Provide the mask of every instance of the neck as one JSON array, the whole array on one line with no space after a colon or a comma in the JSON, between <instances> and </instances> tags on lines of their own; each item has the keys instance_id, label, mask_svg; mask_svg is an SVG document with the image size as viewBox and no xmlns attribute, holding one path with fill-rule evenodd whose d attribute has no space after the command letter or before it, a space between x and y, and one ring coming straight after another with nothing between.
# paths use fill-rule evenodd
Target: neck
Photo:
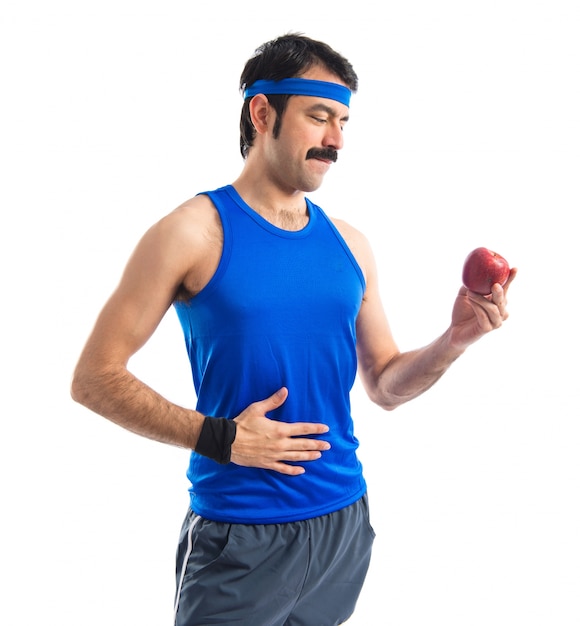
<instances>
[{"instance_id":1,"label":"neck","mask_svg":"<svg viewBox=\"0 0 580 626\"><path fill-rule=\"evenodd\" d=\"M257 177L252 176L246 168L233 184L234 188L248 205L265 219L277 227L287 230L299 230L305 227L309 220L304 192L296 190L285 190L263 176Z\"/></svg>"}]
</instances>

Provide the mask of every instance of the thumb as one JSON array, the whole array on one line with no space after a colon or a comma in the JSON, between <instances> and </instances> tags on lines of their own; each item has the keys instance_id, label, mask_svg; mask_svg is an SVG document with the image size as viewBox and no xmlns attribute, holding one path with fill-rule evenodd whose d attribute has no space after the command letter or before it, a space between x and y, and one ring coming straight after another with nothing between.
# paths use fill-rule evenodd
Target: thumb
<instances>
[{"instance_id":1,"label":"thumb","mask_svg":"<svg viewBox=\"0 0 580 626\"><path fill-rule=\"evenodd\" d=\"M286 387L282 387L269 397L261 402L262 408L264 413L266 413L281 406L286 400L288 396L288 390Z\"/></svg>"}]
</instances>

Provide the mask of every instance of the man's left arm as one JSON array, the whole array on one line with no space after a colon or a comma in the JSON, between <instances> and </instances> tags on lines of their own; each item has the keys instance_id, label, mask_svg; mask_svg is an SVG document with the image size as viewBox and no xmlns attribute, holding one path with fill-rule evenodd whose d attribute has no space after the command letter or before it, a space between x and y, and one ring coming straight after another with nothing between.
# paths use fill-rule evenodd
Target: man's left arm
<instances>
[{"instance_id":1,"label":"man's left arm","mask_svg":"<svg viewBox=\"0 0 580 626\"><path fill-rule=\"evenodd\" d=\"M491 296L481 296L461 287L454 303L450 325L444 333L428 345L414 351L400 352L393 337L380 299L376 266L370 247L358 245L357 250L358 261L365 266L367 287L357 322L357 350L361 380L371 400L386 410L392 410L404 403L422 394L434 384L469 346L491 331L500 327L507 318L507 291L516 274L516 270L512 269L509 279L503 288L498 284L494 285Z\"/></svg>"}]
</instances>

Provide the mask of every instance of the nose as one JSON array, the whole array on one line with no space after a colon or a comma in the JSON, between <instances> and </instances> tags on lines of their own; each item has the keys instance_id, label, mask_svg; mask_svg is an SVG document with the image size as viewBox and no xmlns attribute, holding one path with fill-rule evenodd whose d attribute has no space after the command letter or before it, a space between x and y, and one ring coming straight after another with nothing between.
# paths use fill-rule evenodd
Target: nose
<instances>
[{"instance_id":1,"label":"nose","mask_svg":"<svg viewBox=\"0 0 580 626\"><path fill-rule=\"evenodd\" d=\"M339 120L337 120L327 124L326 131L323 141L323 146L325 147L332 148L336 150L340 150L343 146L344 142L342 126Z\"/></svg>"}]
</instances>

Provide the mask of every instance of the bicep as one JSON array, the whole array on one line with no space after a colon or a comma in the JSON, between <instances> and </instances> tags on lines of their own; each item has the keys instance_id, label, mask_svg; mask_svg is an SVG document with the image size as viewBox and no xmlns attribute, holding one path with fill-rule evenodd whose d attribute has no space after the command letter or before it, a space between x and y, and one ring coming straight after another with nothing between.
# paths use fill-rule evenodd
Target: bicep
<instances>
[{"instance_id":1,"label":"bicep","mask_svg":"<svg viewBox=\"0 0 580 626\"><path fill-rule=\"evenodd\" d=\"M128 262L117 287L106 303L98 317L83 353L83 358L92 362L93 366L103 366L109 364L126 364L130 357L142 347L152 335L171 304L187 270L188 264L187 257L183 255L178 241L172 241L165 226L157 224L148 231L138 244Z\"/></svg>"},{"instance_id":2,"label":"bicep","mask_svg":"<svg viewBox=\"0 0 580 626\"><path fill-rule=\"evenodd\" d=\"M380 376L391 360L399 354L399 350L395 341L384 309L379 290L376 263L369 247L363 256L366 269L366 289L357 320L357 354L361 379L368 393L372 397Z\"/></svg>"}]
</instances>

